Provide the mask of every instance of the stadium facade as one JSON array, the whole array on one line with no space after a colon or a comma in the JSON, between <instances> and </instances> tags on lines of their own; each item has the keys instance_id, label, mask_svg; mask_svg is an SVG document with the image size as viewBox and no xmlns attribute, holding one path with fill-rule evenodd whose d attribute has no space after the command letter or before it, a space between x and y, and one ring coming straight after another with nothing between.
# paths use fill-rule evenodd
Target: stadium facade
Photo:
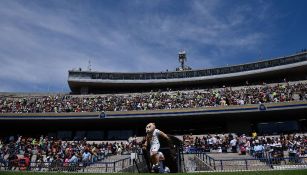
<instances>
[{"instance_id":1,"label":"stadium facade","mask_svg":"<svg viewBox=\"0 0 307 175\"><path fill-rule=\"evenodd\" d=\"M132 111L111 111L60 113L0 113L1 135L14 134L19 134L23 133L28 135L43 134L60 137L66 139L87 137L90 140L100 140L125 139L134 135L143 136L146 123L151 122L155 122L160 129L170 134L184 134L191 133L195 134L218 133L234 132L239 133L249 133L254 130L260 133L265 133L302 132L307 132L307 101L298 101L256 104L194 108ZM222 87L226 85L228 87L245 86L247 82L251 84L259 85L263 82L279 83L285 80L303 82L307 80L307 52L302 52L293 55L252 63L217 68L197 70L188 70L169 72L157 72L129 73L109 72L79 71L69 71L68 79L68 83L71 89L71 93L81 97L85 94L94 96L98 94L110 93L114 94L135 92L139 93L158 89L162 90L171 89L179 90L186 89L198 89Z\"/></svg>"},{"instance_id":2,"label":"stadium facade","mask_svg":"<svg viewBox=\"0 0 307 175\"><path fill-rule=\"evenodd\" d=\"M117 93L122 92L135 92L155 90L160 89L165 90L169 88L174 89L182 89L214 87L220 87L224 85L231 86L245 85L246 82L257 84L264 82L282 82L285 78L289 81L300 80L306 79L307 73L307 52L302 52L296 54L268 60L245 64L217 68L194 70L190 70L170 72L142 72L138 73L134 72L125 73L115 72L100 72L73 70L69 71L68 79L68 83L72 93L77 94Z\"/></svg>"}]
</instances>

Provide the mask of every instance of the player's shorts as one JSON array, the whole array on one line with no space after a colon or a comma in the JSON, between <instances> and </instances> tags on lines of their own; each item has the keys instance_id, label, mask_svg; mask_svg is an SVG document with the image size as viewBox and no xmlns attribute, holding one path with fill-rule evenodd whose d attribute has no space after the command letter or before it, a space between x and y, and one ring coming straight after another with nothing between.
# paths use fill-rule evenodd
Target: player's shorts
<instances>
[{"instance_id":1,"label":"player's shorts","mask_svg":"<svg viewBox=\"0 0 307 175\"><path fill-rule=\"evenodd\" d=\"M165 158L162 152L158 152L159 156L159 160L161 161L166 159Z\"/></svg>"},{"instance_id":2,"label":"player's shorts","mask_svg":"<svg viewBox=\"0 0 307 175\"><path fill-rule=\"evenodd\" d=\"M150 151L150 155L154 155L154 154L158 153L158 151L160 148L160 144L155 144L151 145Z\"/></svg>"}]
</instances>

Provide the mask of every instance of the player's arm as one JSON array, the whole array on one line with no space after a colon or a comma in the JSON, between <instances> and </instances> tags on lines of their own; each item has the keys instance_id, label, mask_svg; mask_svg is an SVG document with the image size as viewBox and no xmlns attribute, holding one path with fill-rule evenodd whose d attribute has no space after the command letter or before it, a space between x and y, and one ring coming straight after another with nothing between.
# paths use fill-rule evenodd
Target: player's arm
<instances>
[{"instance_id":1,"label":"player's arm","mask_svg":"<svg viewBox=\"0 0 307 175\"><path fill-rule=\"evenodd\" d=\"M161 137L165 137L164 138L169 140L170 139L164 132L160 131L160 133L159 133Z\"/></svg>"},{"instance_id":2,"label":"player's arm","mask_svg":"<svg viewBox=\"0 0 307 175\"><path fill-rule=\"evenodd\" d=\"M143 145L142 146L143 149L146 149L148 144L148 136L146 135L144 139L145 140Z\"/></svg>"}]
</instances>

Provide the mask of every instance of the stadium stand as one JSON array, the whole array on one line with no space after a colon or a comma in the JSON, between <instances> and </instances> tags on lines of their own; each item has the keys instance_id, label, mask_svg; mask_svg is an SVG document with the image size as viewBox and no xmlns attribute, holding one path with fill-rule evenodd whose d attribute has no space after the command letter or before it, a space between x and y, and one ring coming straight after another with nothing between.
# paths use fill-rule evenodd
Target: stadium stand
<instances>
[{"instance_id":1,"label":"stadium stand","mask_svg":"<svg viewBox=\"0 0 307 175\"><path fill-rule=\"evenodd\" d=\"M93 172L116 172L123 171L127 168L132 165L129 154L133 152L135 153L142 154L142 142L135 137L131 138L127 141L122 143L116 142L110 143L106 142L96 143L90 142L85 139L74 141L65 141L55 138L46 136L42 136L38 138L20 136L15 138L13 136L5 138L7 140L0 140L0 169L11 170L46 171ZM198 170L207 167L207 170L215 171L228 170L262 170L279 169L285 166L290 167L294 165L303 167L307 165L307 134L291 133L293 134L281 135L260 136L254 135L250 136L243 134L239 136L234 134L212 134L200 136L189 135L175 136L181 138L184 143L185 152L184 157L184 169L189 172ZM205 166L197 166L196 159L205 162Z\"/></svg>"},{"instance_id":2,"label":"stadium stand","mask_svg":"<svg viewBox=\"0 0 307 175\"><path fill-rule=\"evenodd\" d=\"M243 132L247 133L256 130L261 133L268 133L297 132L306 131L307 88L305 63L306 52L272 60L278 60L274 65L274 73L278 69L276 76L272 79L268 78L269 75L257 75L261 81L256 81L252 78L245 81L244 74L252 70L243 71L238 80L240 84L232 83L218 87L208 87L193 83L181 90L163 89L157 91L150 83L146 84L154 89L148 92L143 92L143 86L138 93L127 92L121 93L77 95L58 93L46 94L32 93L0 93L0 118L3 131L0 135L6 135L12 133L11 128L14 128L13 134L26 133L41 133L62 138L88 137L97 140L125 139L132 135L143 135L143 125L149 122L154 121L170 134L183 134L190 131L196 134L211 132ZM294 72L289 72L277 66L287 66ZM114 79L111 89L117 89L116 84L117 80ZM273 68L269 67L256 69L261 72ZM219 82L226 83L218 78L212 78ZM176 125L166 125L176 121ZM184 79L178 78L177 80L184 81ZM297 78L299 81L290 81ZM267 63L270 61L264 61L263 65ZM253 77L254 73L248 75ZM179 83L175 85L182 87ZM51 128L58 128L57 131ZM83 75L84 72L78 73ZM228 75L226 72L223 76ZM290 64L298 64L295 66Z\"/></svg>"},{"instance_id":3,"label":"stadium stand","mask_svg":"<svg viewBox=\"0 0 307 175\"><path fill-rule=\"evenodd\" d=\"M307 100L307 85L306 81L300 81L298 82L286 82L275 84L266 84L250 86L232 87L227 87L215 89L206 89L190 91L177 91L159 92L124 94L94 95L68 95L30 96L6 95L0 96L0 113L46 113L53 112L57 113L66 112L93 112L116 111L154 110L191 108L208 107L240 105L284 102L299 101L303 101Z\"/></svg>"},{"instance_id":4,"label":"stadium stand","mask_svg":"<svg viewBox=\"0 0 307 175\"><path fill-rule=\"evenodd\" d=\"M307 51L291 55L253 63L201 70L177 69L182 71L129 73L84 71L80 70L69 71L68 82L72 93L0 93L0 168L11 170L53 171L96 172L148 172L150 168L145 168L146 157L140 156L137 161L130 159L130 153L139 153L135 156L142 155L141 144L145 132L144 128L147 123L154 122L166 133L174 135L183 142L183 150L177 148L176 167L176 172L239 170L265 170L291 168L292 164L302 168L306 167L307 95ZM171 172L175 172L173 167Z\"/></svg>"},{"instance_id":5,"label":"stadium stand","mask_svg":"<svg viewBox=\"0 0 307 175\"><path fill-rule=\"evenodd\" d=\"M133 139L123 142L102 142L98 143L92 142L88 142L86 138L76 141L64 141L60 139L46 136L42 136L38 138L20 136L15 139L12 135L4 140L0 139L0 169L11 170L15 170L16 168L19 170L50 171L84 171L85 169L98 172L99 168L109 162L115 162L119 160L123 161L131 159L129 155L132 151L139 151L141 146ZM115 168L116 170L124 168L124 164L121 167L113 167L108 171L115 172Z\"/></svg>"}]
</instances>

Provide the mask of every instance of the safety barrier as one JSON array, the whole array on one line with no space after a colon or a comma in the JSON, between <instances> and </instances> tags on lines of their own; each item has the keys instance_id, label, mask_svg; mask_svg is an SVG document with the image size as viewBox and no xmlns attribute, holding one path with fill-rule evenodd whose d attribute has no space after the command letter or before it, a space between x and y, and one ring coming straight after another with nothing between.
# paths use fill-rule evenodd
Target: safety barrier
<instances>
[{"instance_id":1,"label":"safety barrier","mask_svg":"<svg viewBox=\"0 0 307 175\"><path fill-rule=\"evenodd\" d=\"M43 172L47 172L45 171L52 172L78 172L83 173L81 172L96 173L110 173L119 172L133 165L135 162L132 161L130 157L126 157L128 158L125 158L113 161L107 161L103 162L101 161L93 163L91 162L87 162L69 163L63 162L60 160L55 160L51 162L27 162L23 159L16 160L12 161L6 161L0 162L0 171L24 171ZM142 156L139 156L139 159L135 160L138 162L143 161Z\"/></svg>"},{"instance_id":2,"label":"safety barrier","mask_svg":"<svg viewBox=\"0 0 307 175\"><path fill-rule=\"evenodd\" d=\"M195 154L197 158L203 162L203 166L207 166L211 168L211 171L247 171L267 170L294 169L303 169L307 168L307 157L280 157L276 158L272 157L252 158L248 158L240 159L242 158L230 159L216 159L212 157L205 153L198 153L196 154Z\"/></svg>"}]
</instances>

